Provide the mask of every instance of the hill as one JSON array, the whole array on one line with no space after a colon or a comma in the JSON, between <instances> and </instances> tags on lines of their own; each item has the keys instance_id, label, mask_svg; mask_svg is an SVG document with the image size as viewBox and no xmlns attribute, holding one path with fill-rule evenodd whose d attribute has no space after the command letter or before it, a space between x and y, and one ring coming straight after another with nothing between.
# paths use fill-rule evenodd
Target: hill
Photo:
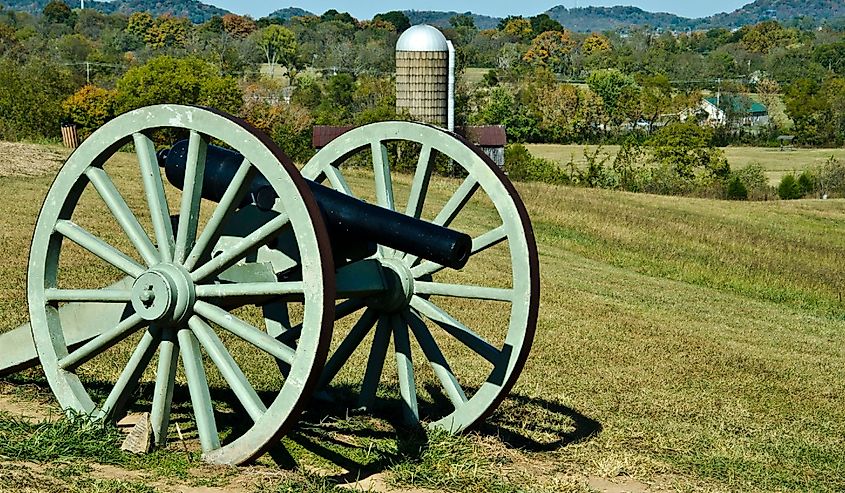
<instances>
[{"instance_id":1,"label":"hill","mask_svg":"<svg viewBox=\"0 0 845 493\"><path fill-rule=\"evenodd\" d=\"M309 11L296 7L289 7L274 11L267 15L267 17L276 18L281 20L286 21L294 17L309 16L314 16L315 14Z\"/></svg>"},{"instance_id":2,"label":"hill","mask_svg":"<svg viewBox=\"0 0 845 493\"><path fill-rule=\"evenodd\" d=\"M135 12L145 11L155 16L169 14L180 17L185 17L196 23L204 22L215 16L221 16L231 12L224 9L196 0L123 0L106 1L87 0L84 6L106 13L123 13L128 15ZM0 4L11 10L22 11L32 13L39 13L50 0L0 0ZM76 2L71 2L73 7Z\"/></svg>"},{"instance_id":3,"label":"hill","mask_svg":"<svg viewBox=\"0 0 845 493\"><path fill-rule=\"evenodd\" d=\"M463 14L472 16L475 22L476 27L480 29L491 29L496 27L501 19L500 18L467 12L461 13L453 11L446 12L436 11L421 11L409 10L404 12L408 17L412 25L423 23L439 27L450 27L449 19L457 15Z\"/></svg>"},{"instance_id":4,"label":"hill","mask_svg":"<svg viewBox=\"0 0 845 493\"><path fill-rule=\"evenodd\" d=\"M840 0L757 0L729 13L716 14L705 19L707 27L716 27L737 28L771 19L776 19L780 21L788 21L798 18L805 17L813 19L815 24L822 24L826 21L837 18L845 17L845 3Z\"/></svg>"},{"instance_id":5,"label":"hill","mask_svg":"<svg viewBox=\"0 0 845 493\"><path fill-rule=\"evenodd\" d=\"M663 29L682 30L693 26L697 21L668 13L655 13L645 11L637 7L627 6L601 7L588 7L567 9L563 5L551 8L548 12L549 16L561 23L566 28L580 32L589 32L613 30L631 26L645 26L658 27Z\"/></svg>"}]
</instances>

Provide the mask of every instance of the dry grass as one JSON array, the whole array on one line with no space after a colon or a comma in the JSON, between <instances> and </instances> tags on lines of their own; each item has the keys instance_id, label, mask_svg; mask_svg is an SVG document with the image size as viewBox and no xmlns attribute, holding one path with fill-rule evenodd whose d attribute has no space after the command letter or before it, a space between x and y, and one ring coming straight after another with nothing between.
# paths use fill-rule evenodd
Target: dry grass
<instances>
[{"instance_id":1,"label":"dry grass","mask_svg":"<svg viewBox=\"0 0 845 493\"><path fill-rule=\"evenodd\" d=\"M845 159L845 149L796 149L785 151L775 148L753 147L731 147L722 148L731 167L735 169L740 169L752 164L760 164L766 171L770 184L776 185L785 174L793 173L798 174L803 170L823 164L832 156L841 161ZM585 146L577 145L537 144L525 145L533 155L547 159L565 166L572 161L579 167L587 165L584 155ZM619 146L608 145L601 148L603 153L613 158L619 150ZM591 152L595 150L595 146L588 146Z\"/></svg>"},{"instance_id":2,"label":"dry grass","mask_svg":"<svg viewBox=\"0 0 845 493\"><path fill-rule=\"evenodd\" d=\"M541 310L535 347L513 395L477 435L450 445L468 451L441 463L408 445L408 439L381 420L335 418L324 422L321 409L313 410L285 443L300 468L315 467L337 474L357 463L365 470L384 470L393 462L399 478L423 485L439 484L430 475L467 464L477 478L490 478L490 486L509 491L514 487L586 490L578 477L631 478L663 488L684 491L839 491L845 489L845 380L845 311L840 298L845 271L840 252L845 251L845 200L736 203L529 184L519 186L533 219L541 256L542 278ZM7 259L0 267L0 313L7 328L26 320L25 289L26 254L34 220L52 177L0 178L4 191L0 211L4 226L0 246ZM494 283L507 276L508 262L493 250L461 276L475 283ZM496 314L484 302L454 305L473 327L492 336ZM483 230L491 219L488 203L473 201L461 220L463 229ZM358 353L341 375L338 383L351 386L360 379L364 358ZM484 377L475 360L457 358L452 365L469 381ZM103 276L80 259L70 266L72 275ZM383 396L392 397L395 368L387 361ZM267 374L265 361L244 359L247 374ZM456 183L443 179L434 186L434 196L444 198ZM363 188L370 176L357 170L349 175L352 186ZM133 203L143 202L141 190L123 189ZM398 202L402 202L409 177L399 176ZM118 167L131 167L133 161L123 154L115 160ZM443 488L464 488L460 476ZM509 482L498 470L519 472ZM421 380L433 377L421 369Z\"/></svg>"}]
</instances>

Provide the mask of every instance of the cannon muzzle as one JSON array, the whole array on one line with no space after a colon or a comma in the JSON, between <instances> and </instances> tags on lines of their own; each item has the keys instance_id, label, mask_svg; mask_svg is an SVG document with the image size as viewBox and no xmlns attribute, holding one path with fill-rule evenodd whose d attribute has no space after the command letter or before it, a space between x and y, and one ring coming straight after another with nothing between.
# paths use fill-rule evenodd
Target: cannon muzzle
<instances>
[{"instance_id":1,"label":"cannon muzzle","mask_svg":"<svg viewBox=\"0 0 845 493\"><path fill-rule=\"evenodd\" d=\"M356 199L310 180L306 180L321 210L333 244L349 243L354 244L375 243L456 269L462 268L467 262L471 254L472 240L468 235ZM206 164L202 188L202 197L219 203L244 158L241 154L221 147L209 145L206 155ZM179 189L183 188L188 148L188 140L178 142L169 149L159 151L158 159L169 182ZM270 210L278 196L266 178L259 175L253 180L241 206L252 204L264 210Z\"/></svg>"}]
</instances>

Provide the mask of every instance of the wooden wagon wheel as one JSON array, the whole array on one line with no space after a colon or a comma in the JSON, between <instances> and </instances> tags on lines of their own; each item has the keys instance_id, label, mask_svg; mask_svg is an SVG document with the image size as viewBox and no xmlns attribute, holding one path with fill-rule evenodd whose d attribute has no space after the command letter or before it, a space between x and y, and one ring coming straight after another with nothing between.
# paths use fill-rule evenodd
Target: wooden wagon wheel
<instances>
[{"instance_id":1,"label":"wooden wagon wheel","mask_svg":"<svg viewBox=\"0 0 845 493\"><path fill-rule=\"evenodd\" d=\"M482 232L463 231L473 235L472 256L467 267L472 267L475 257L491 247L507 248L511 274L507 287L494 287L460 283L459 273L432 262L382 248L376 256L394 279L394 289L385 296L367 301L349 300L337 305L336 318L363 312L327 362L320 385L329 384L374 326L375 330L359 397L359 405L366 407L373 403L392 335L404 416L409 425L425 420L432 426L459 432L481 421L493 411L513 386L527 358L535 330L539 300L539 269L536 245L527 213L513 186L489 157L457 135L423 124L404 122L385 122L360 127L341 135L314 156L302 171L304 178L327 182L337 190L352 195L354 188L345 177L343 163L360 154L365 160L370 153L375 178L373 199L381 206L420 218L431 199L430 187L435 160L451 160L465 171L466 176L450 196L433 214L432 222L460 230L455 221L479 190L495 208L493 226ZM460 321L459 307L448 310L442 307L450 300L492 300L492 310L504 312L506 320L487 333L498 336L497 341L490 341ZM401 208L395 201L388 146L397 142L419 150L406 204ZM409 334L413 335L437 380L447 400L421 417L418 396L422 390L415 371ZM463 381L470 368L484 368L485 377L471 389L463 387ZM449 361L453 354L471 363L461 367L451 366ZM471 359L459 354L462 350L470 353Z\"/></svg>"},{"instance_id":2,"label":"wooden wagon wheel","mask_svg":"<svg viewBox=\"0 0 845 493\"><path fill-rule=\"evenodd\" d=\"M68 159L49 190L35 228L28 267L28 302L34 338L48 382L62 408L97 417L117 419L132 397L140 379L158 350L155 380L149 411L156 445L164 442L167 436L180 358L190 396L191 408L206 462L239 464L259 456L294 422L316 383L330 343L334 304L334 271L327 234L319 210L298 171L270 140L238 119L208 109L163 104L140 109L117 117L92 134ZM293 281L219 283L218 276L283 232L292 231L298 250L300 278ZM281 295L295 296L303 305L303 327L295 346L280 342L232 312L238 297ZM280 198L272 209L273 219L214 257L210 254L230 217L238 208L254 176L266 176ZM151 134L162 129L189 134L187 169L181 200L171 202L180 214L172 219ZM214 205L200 199L205 166L205 153L211 139L223 142L245 156L233 180L201 228L201 210ZM290 370L277 389L261 397L231 352L235 344L286 362ZM93 287L62 274L61 254L70 247L88 256L87 263L99 259L125 278L114 285ZM139 180L129 186L145 192L146 204L138 206L149 215L135 214L115 184L110 158L126 144L133 144L140 169ZM69 305L116 306L119 316L114 324L86 342L68 347L66 331L111 311L91 316L91 310L77 310L85 316L60 315L60 307ZM218 405L212 399L207 377L211 371L227 387L245 414L241 430L218 429ZM84 207L79 199L85 191L110 213L118 227L115 235L100 237L74 221ZM88 363L123 357L118 377L106 385L106 392L92 392L90 380L79 378ZM149 219L152 235L140 223ZM128 245L124 251L114 245L121 241Z\"/></svg>"}]
</instances>

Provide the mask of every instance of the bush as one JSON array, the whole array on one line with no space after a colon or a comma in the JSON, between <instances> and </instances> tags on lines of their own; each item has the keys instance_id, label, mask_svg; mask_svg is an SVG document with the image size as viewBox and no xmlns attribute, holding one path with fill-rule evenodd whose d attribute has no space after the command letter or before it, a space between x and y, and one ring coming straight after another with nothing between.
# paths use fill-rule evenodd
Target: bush
<instances>
[{"instance_id":1,"label":"bush","mask_svg":"<svg viewBox=\"0 0 845 493\"><path fill-rule=\"evenodd\" d=\"M115 116L116 106L116 92L90 85L85 85L62 103L65 119L77 125L81 139L85 138Z\"/></svg>"},{"instance_id":2,"label":"bush","mask_svg":"<svg viewBox=\"0 0 845 493\"><path fill-rule=\"evenodd\" d=\"M670 124L660 129L649 139L648 143L651 147L654 158L658 161L674 169L681 178L688 179L693 179L698 172L702 171L718 178L726 178L730 172L730 168L721 150L714 148L711 143L713 131L690 122Z\"/></svg>"},{"instance_id":3,"label":"bush","mask_svg":"<svg viewBox=\"0 0 845 493\"><path fill-rule=\"evenodd\" d=\"M810 171L805 170L798 178L797 182L803 196L811 194L814 192L816 187L815 178Z\"/></svg>"},{"instance_id":4,"label":"bush","mask_svg":"<svg viewBox=\"0 0 845 493\"><path fill-rule=\"evenodd\" d=\"M738 178L745 187L748 193L748 198L752 200L764 200L768 198L772 191L772 187L770 185L763 166L758 163L753 163L745 167L732 172L732 175Z\"/></svg>"},{"instance_id":5,"label":"bush","mask_svg":"<svg viewBox=\"0 0 845 493\"><path fill-rule=\"evenodd\" d=\"M10 60L0 59L0 139L11 140L47 138L58 138L60 134L60 125L63 112L60 103L72 94L77 85L77 81L67 68L37 61L21 65Z\"/></svg>"},{"instance_id":6,"label":"bush","mask_svg":"<svg viewBox=\"0 0 845 493\"><path fill-rule=\"evenodd\" d=\"M816 182L819 192L823 195L832 196L845 197L845 163L839 161L835 157L831 156L826 163L815 170Z\"/></svg>"},{"instance_id":7,"label":"bush","mask_svg":"<svg viewBox=\"0 0 845 493\"><path fill-rule=\"evenodd\" d=\"M548 160L532 156L525 146L521 144L509 144L505 150L505 162L504 169L511 179L517 181L538 181L547 183L558 184L569 183L571 178L556 164Z\"/></svg>"},{"instance_id":8,"label":"bush","mask_svg":"<svg viewBox=\"0 0 845 493\"><path fill-rule=\"evenodd\" d=\"M129 69L116 84L118 111L123 112L148 105L165 103L178 104L190 104L208 106L234 114L238 113L243 104L243 95L234 78L220 76L214 65L195 57L179 58L168 56L161 56L149 60L146 64Z\"/></svg>"},{"instance_id":9,"label":"bush","mask_svg":"<svg viewBox=\"0 0 845 493\"><path fill-rule=\"evenodd\" d=\"M271 104L261 100L254 99L245 105L241 113L241 117L254 126L269 135L292 160L299 163L304 163L312 156L314 152L311 146L311 129L313 125L313 120L306 108L295 104Z\"/></svg>"},{"instance_id":10,"label":"bush","mask_svg":"<svg viewBox=\"0 0 845 493\"><path fill-rule=\"evenodd\" d=\"M782 200L788 200L799 199L803 197L803 194L800 186L794 175L788 174L783 177L777 189L778 195Z\"/></svg>"},{"instance_id":11,"label":"bush","mask_svg":"<svg viewBox=\"0 0 845 493\"><path fill-rule=\"evenodd\" d=\"M739 176L734 175L729 181L727 186L726 195L729 200L748 200L748 190L741 180Z\"/></svg>"}]
</instances>

